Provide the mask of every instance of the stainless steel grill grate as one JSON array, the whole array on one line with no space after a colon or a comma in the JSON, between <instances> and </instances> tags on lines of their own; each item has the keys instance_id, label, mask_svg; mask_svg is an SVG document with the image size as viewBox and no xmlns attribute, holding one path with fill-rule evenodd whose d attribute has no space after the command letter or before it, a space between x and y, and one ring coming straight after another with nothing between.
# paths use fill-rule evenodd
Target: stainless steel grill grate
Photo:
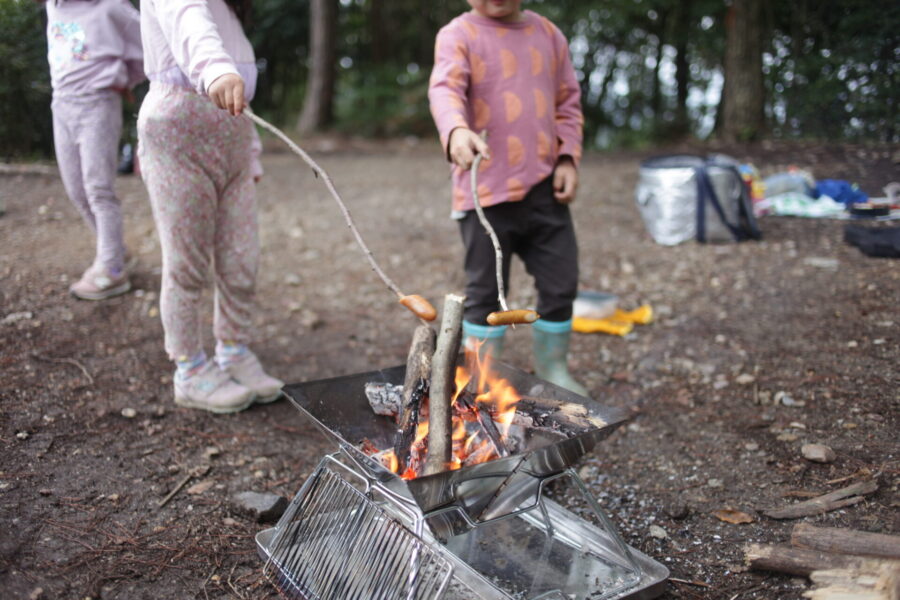
<instances>
[{"instance_id":1,"label":"stainless steel grill grate","mask_svg":"<svg viewBox=\"0 0 900 600\"><path fill-rule=\"evenodd\" d=\"M326 458L295 498L279 525L279 530L272 542L265 572L286 598L301 600L350 600L354 599L391 600L430 600L441 596L452 574L452 566L352 484L334 470L340 464Z\"/></svg>"}]
</instances>

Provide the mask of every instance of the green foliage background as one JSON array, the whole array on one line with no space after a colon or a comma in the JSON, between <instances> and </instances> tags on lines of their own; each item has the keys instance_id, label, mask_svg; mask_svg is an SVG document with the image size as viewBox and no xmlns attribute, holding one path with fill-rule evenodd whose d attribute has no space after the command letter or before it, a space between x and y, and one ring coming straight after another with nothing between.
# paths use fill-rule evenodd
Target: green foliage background
<instances>
[{"instance_id":1,"label":"green foliage background","mask_svg":"<svg viewBox=\"0 0 900 600\"><path fill-rule=\"evenodd\" d=\"M552 18L569 38L582 87L587 143L606 148L646 146L689 135L708 136L716 122L725 40L727 0L526 0L523 6ZM771 137L900 142L896 92L900 87L900 3L890 0L799 0L790 3L764 2L764 65L767 95L767 123ZM432 2L428 0L339 0L337 48L338 63L333 126L338 131L367 136L434 135L426 97L435 34L440 27L468 7L464 1ZM51 155L50 95L42 5L26 0L0 0L0 157ZM290 129L299 115L305 91L309 37L309 0L255 0L252 22L247 28L261 67L254 109ZM678 78L686 85L687 102L678 102ZM677 72L679 54L685 62L682 74Z\"/></svg>"}]
</instances>

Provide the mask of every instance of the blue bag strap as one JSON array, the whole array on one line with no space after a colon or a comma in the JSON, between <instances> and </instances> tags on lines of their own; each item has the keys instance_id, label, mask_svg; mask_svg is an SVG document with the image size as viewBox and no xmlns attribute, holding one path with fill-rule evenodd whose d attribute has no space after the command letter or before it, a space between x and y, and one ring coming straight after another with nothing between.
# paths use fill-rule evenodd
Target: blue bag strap
<instances>
[{"instance_id":1,"label":"blue bag strap","mask_svg":"<svg viewBox=\"0 0 900 600\"><path fill-rule=\"evenodd\" d=\"M725 225L736 241L744 239L743 234L738 227L728 222L723 209L705 167L697 167L695 170L697 180L698 192L697 225L697 238L699 242L706 243L706 229L705 224L706 218L706 204L708 203L712 206L722 223Z\"/></svg>"}]
</instances>

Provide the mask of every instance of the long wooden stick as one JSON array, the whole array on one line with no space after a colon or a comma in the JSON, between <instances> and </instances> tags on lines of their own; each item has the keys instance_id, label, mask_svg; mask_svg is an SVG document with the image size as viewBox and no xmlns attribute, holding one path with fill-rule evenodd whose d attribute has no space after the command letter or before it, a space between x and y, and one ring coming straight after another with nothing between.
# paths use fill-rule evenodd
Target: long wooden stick
<instances>
[{"instance_id":1,"label":"long wooden stick","mask_svg":"<svg viewBox=\"0 0 900 600\"><path fill-rule=\"evenodd\" d=\"M451 401L455 386L455 369L461 341L464 296L449 294L445 296L441 325L432 362L429 408L428 452L424 474L429 475L446 470L452 454L452 418Z\"/></svg>"},{"instance_id":2,"label":"long wooden stick","mask_svg":"<svg viewBox=\"0 0 900 600\"><path fill-rule=\"evenodd\" d=\"M483 159L483 155L479 153L475 158L471 168L471 185L475 209L479 220L491 239L495 252L496 272L496 276L498 288L498 300L503 311L509 311L505 295L504 285L502 273L503 263L503 259L502 250L497 235L485 215L479 199L477 185L477 176L480 165Z\"/></svg>"},{"instance_id":3,"label":"long wooden stick","mask_svg":"<svg viewBox=\"0 0 900 600\"><path fill-rule=\"evenodd\" d=\"M372 268L388 288L396 294L401 301L405 298L411 298L401 291L399 287L382 269L376 261L373 254L364 241L355 224L348 208L343 201L326 171L322 168L301 148L279 129L253 113L249 107L245 107L243 113L253 122L274 134L280 139L296 154L311 167L316 175L322 178L327 188L337 203L349 228L353 234L356 241ZM433 320L433 316L429 318L420 313L417 309L404 302L403 304L423 320ZM429 304L430 311L434 310Z\"/></svg>"}]
</instances>

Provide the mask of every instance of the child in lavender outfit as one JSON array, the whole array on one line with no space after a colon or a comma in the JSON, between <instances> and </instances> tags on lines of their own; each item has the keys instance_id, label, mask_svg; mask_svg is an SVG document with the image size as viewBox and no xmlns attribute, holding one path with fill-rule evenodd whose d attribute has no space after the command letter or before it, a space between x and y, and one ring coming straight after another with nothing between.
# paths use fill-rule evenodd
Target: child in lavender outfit
<instances>
[{"instance_id":1,"label":"child in lavender outfit","mask_svg":"<svg viewBox=\"0 0 900 600\"><path fill-rule=\"evenodd\" d=\"M508 281L511 254L519 254L537 286L539 319L533 326L536 374L545 379L585 396L588 391L569 374L567 363L573 302L577 292L578 274L577 243L568 204L574 200L581 154L583 116L580 105L580 93L565 37L550 21L530 11L521 11L521 0L468 0L472 10L459 16L439 31L436 41L435 64L429 87L429 101L443 147L453 165L453 215L458 219L465 249L466 295L464 331L468 346L479 340L498 355L506 328L487 326L486 315L499 309L493 245L476 217L469 170L477 153L483 155L478 174L478 196L487 218L498 235L504 257L503 278ZM487 143L477 133L487 131Z\"/></svg>"},{"instance_id":2,"label":"child in lavender outfit","mask_svg":"<svg viewBox=\"0 0 900 600\"><path fill-rule=\"evenodd\" d=\"M72 294L80 299L101 300L129 291L130 285L124 264L123 223L121 205L114 191L118 146L122 124L122 95L144 79L138 12L127 0L49 0L46 4L47 18L48 57L53 91L52 105L55 152L63 183L69 197L96 236L96 251L93 263L69 289Z\"/></svg>"},{"instance_id":3,"label":"child in lavender outfit","mask_svg":"<svg viewBox=\"0 0 900 600\"><path fill-rule=\"evenodd\" d=\"M256 356L247 347L253 332L254 301L259 249L254 181L263 173L257 159L259 140L251 121L240 114L254 94L257 75L254 52L242 29L241 19L249 12L250 0L141 0L141 20L146 72L151 84L138 118L139 156L161 243L163 263L160 302L166 351L175 362L174 395L176 404L226 414L278 399L283 382L266 374ZM215 361L207 358L202 345L200 302L211 269L215 280L214 334L217 341Z\"/></svg>"}]
</instances>

